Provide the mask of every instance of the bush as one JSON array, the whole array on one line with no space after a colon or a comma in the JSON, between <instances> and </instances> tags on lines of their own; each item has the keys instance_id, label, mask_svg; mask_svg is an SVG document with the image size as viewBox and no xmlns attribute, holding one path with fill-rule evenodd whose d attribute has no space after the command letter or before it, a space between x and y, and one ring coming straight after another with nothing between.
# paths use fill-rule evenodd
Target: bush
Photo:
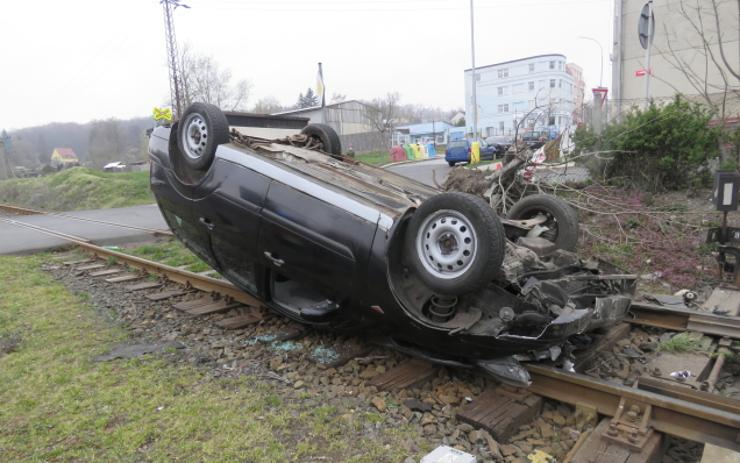
<instances>
[{"instance_id":1,"label":"bush","mask_svg":"<svg viewBox=\"0 0 740 463\"><path fill-rule=\"evenodd\" d=\"M574 136L577 152L604 150L615 152L608 163L591 162L586 165L596 170L595 174L617 182L626 182L651 191L674 190L705 185L709 180L708 161L719 156L719 145L720 129L707 127L712 114L702 106L677 98L665 106L658 106L653 103L645 110L636 109L626 115L621 122L607 126L599 138L590 128L578 127Z\"/></svg>"}]
</instances>

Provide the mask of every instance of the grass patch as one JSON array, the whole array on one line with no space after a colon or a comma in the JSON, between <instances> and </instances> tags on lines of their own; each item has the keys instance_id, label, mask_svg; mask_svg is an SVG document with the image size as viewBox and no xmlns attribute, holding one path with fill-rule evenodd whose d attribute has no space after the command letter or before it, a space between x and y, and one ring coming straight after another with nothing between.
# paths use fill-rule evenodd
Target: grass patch
<instances>
[{"instance_id":1,"label":"grass patch","mask_svg":"<svg viewBox=\"0 0 740 463\"><path fill-rule=\"evenodd\" d=\"M705 351L705 346L703 342L701 333L684 332L675 335L670 339L659 344L658 350L664 352L676 353L699 352Z\"/></svg>"},{"instance_id":2,"label":"grass patch","mask_svg":"<svg viewBox=\"0 0 740 463\"><path fill-rule=\"evenodd\" d=\"M203 272L211 269L211 267L194 254L175 238L171 240L157 243L146 244L133 248L120 249L122 252L175 267L187 266L187 270L194 272Z\"/></svg>"},{"instance_id":3,"label":"grass patch","mask_svg":"<svg viewBox=\"0 0 740 463\"><path fill-rule=\"evenodd\" d=\"M44 256L0 257L0 334L14 333L22 339L16 350L0 357L0 453L3 461L24 462L47 461L177 461L260 462L325 460L362 462L401 461L408 455L407 443L416 439L415 430L405 427L386 426L374 437L365 436L361 411L348 419L321 397L299 402L286 390L250 377L218 379L197 368L169 362L158 356L146 356L136 359L97 363L90 359L129 337L124 330L110 325L78 295L73 295L49 275L38 270Z\"/></svg>"},{"instance_id":4,"label":"grass patch","mask_svg":"<svg viewBox=\"0 0 740 463\"><path fill-rule=\"evenodd\" d=\"M373 165L381 165L386 164L391 162L390 154L386 151L376 151L374 152L364 153L355 155L355 159L362 162Z\"/></svg>"},{"instance_id":5,"label":"grass patch","mask_svg":"<svg viewBox=\"0 0 740 463\"><path fill-rule=\"evenodd\" d=\"M149 187L149 172L127 172L119 173L103 172L87 168L77 167L42 177L4 180L0 182L0 196L2 202L22 207L51 211L62 211L119 207L153 203L154 199Z\"/></svg>"}]
</instances>

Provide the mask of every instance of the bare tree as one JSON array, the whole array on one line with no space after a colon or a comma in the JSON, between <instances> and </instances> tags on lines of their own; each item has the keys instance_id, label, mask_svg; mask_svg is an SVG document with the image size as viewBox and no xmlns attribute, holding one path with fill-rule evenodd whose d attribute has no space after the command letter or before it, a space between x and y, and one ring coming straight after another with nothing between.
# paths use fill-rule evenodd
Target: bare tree
<instances>
[{"instance_id":1,"label":"bare tree","mask_svg":"<svg viewBox=\"0 0 740 463\"><path fill-rule=\"evenodd\" d=\"M399 107L400 95L397 93L389 93L383 98L377 98L373 100L365 105L365 117L369 124L382 136L388 147L391 145L391 136L399 115Z\"/></svg>"},{"instance_id":2,"label":"bare tree","mask_svg":"<svg viewBox=\"0 0 740 463\"><path fill-rule=\"evenodd\" d=\"M125 150L125 145L121 128L119 121L112 119L106 120L94 121L91 126L89 138L89 149L90 157L96 167L102 167L109 162L122 160Z\"/></svg>"},{"instance_id":3,"label":"bare tree","mask_svg":"<svg viewBox=\"0 0 740 463\"><path fill-rule=\"evenodd\" d=\"M347 100L347 95L335 92L333 92L329 100L331 104L343 102Z\"/></svg>"},{"instance_id":4,"label":"bare tree","mask_svg":"<svg viewBox=\"0 0 740 463\"><path fill-rule=\"evenodd\" d=\"M257 101L251 111L257 114L270 114L274 113L279 112L286 109L275 97L269 96L261 99Z\"/></svg>"},{"instance_id":5,"label":"bare tree","mask_svg":"<svg viewBox=\"0 0 740 463\"><path fill-rule=\"evenodd\" d=\"M726 119L733 108L728 107L728 100L740 98L740 67L734 68L726 57L723 41L727 40L723 33L720 7L724 2L720 0L680 0L677 12L681 21L688 25L688 32L683 28L679 34L672 33L665 24L666 49L656 48L671 66L681 74L690 87L706 106L712 110L722 128L726 128ZM678 94L685 96L680 87L681 83L655 75L653 77L669 86ZM721 148L723 159L729 154L721 142ZM740 0L736 1L740 16ZM730 28L736 33L738 28Z\"/></svg>"},{"instance_id":6,"label":"bare tree","mask_svg":"<svg viewBox=\"0 0 740 463\"><path fill-rule=\"evenodd\" d=\"M245 79L240 80L233 84L231 82L232 75L230 70L221 68L212 56L199 54L192 50L190 46L186 45L181 54L183 77L184 96L187 105L195 101L213 104L225 110L242 110L246 108L252 85Z\"/></svg>"}]
</instances>

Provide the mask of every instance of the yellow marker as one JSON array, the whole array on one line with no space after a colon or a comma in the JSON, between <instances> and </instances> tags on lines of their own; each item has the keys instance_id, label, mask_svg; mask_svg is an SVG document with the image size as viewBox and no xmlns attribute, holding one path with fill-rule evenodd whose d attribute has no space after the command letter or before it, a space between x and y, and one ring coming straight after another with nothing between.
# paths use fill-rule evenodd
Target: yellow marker
<instances>
[{"instance_id":1,"label":"yellow marker","mask_svg":"<svg viewBox=\"0 0 740 463\"><path fill-rule=\"evenodd\" d=\"M476 164L480 162L480 142L475 141L471 145L470 164Z\"/></svg>"},{"instance_id":2,"label":"yellow marker","mask_svg":"<svg viewBox=\"0 0 740 463\"><path fill-rule=\"evenodd\" d=\"M530 463L555 463L556 459L552 456L540 450L537 450L527 456Z\"/></svg>"},{"instance_id":3,"label":"yellow marker","mask_svg":"<svg viewBox=\"0 0 740 463\"><path fill-rule=\"evenodd\" d=\"M172 122L173 116L171 108L162 108L154 107L152 115L154 120L157 121Z\"/></svg>"}]
</instances>

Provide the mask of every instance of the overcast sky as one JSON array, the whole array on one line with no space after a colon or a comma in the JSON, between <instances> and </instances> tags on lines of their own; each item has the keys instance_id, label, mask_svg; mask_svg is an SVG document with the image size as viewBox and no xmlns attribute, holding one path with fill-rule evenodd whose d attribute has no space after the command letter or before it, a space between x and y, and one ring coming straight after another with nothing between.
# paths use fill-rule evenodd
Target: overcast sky
<instances>
[{"instance_id":1,"label":"overcast sky","mask_svg":"<svg viewBox=\"0 0 740 463\"><path fill-rule=\"evenodd\" d=\"M183 0L192 8L176 10L177 39L181 46L188 42L196 51L213 55L222 67L230 68L235 78L247 78L253 85L250 103L271 95L284 104L294 104L299 93L314 85L318 60L323 62L328 96L337 91L351 99L367 99L398 91L403 102L451 109L464 107L463 69L470 67L469 0ZM166 101L169 93L162 10L158 0L40 0L3 2L0 14L0 128L14 129L43 123L144 116ZM613 0L475 0L476 65L480 66L537 54L561 53L584 68L587 89L598 84L600 58L597 44L577 38L582 35L596 38L604 46L604 83L609 86Z\"/></svg>"}]
</instances>

